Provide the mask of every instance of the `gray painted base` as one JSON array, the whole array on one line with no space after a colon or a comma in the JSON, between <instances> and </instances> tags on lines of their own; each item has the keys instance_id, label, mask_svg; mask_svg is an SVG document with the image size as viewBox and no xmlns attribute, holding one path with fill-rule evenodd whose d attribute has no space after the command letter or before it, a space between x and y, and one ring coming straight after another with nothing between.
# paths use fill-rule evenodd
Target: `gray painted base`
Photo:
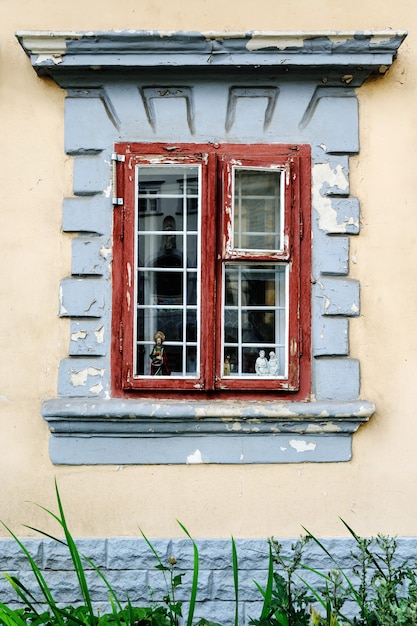
<instances>
[{"instance_id":1,"label":"gray painted base","mask_svg":"<svg viewBox=\"0 0 417 626\"><path fill-rule=\"evenodd\" d=\"M124 605L128 595L133 605L142 606L162 599L166 592L162 571L155 570L156 560L145 541L137 538L112 538L108 539L82 539L77 542L80 551L91 558L102 570ZM223 539L197 540L200 556L199 583L195 621L203 617L219 622L223 626L233 625L235 611L231 541ZM262 599L254 581L264 586L267 578L268 546L265 539L238 539L236 543L239 566L239 626L247 626L251 617L259 617ZM31 540L23 541L42 571L55 599L60 605L81 604L81 596L68 554L64 546L50 540ZM151 541L164 564L173 555L177 560L178 573L184 571L183 583L178 589L178 599L183 601L183 615L187 618L192 577L193 557L193 547L188 539L157 539ZM0 544L0 568L7 573L17 575L30 590L36 591L34 579L26 560L13 540L1 539ZM349 573L354 564L351 552L355 547L353 540L342 538L321 540L342 568ZM102 613L109 610L108 593L105 585L92 568L86 565L87 576L95 609ZM335 568L335 564L314 544L308 544L303 563L325 573ZM413 564L417 555L417 538L399 538L396 559L398 564L408 560ZM8 582L3 577L0 581L0 600L11 605L18 606L16 595ZM292 540L283 540L283 555L290 554ZM303 577L314 583L317 579L309 572L303 571Z\"/></svg>"},{"instance_id":2,"label":"gray painted base","mask_svg":"<svg viewBox=\"0 0 417 626\"><path fill-rule=\"evenodd\" d=\"M49 423L52 436L50 440L50 457L55 464L182 464L225 463L230 464L265 463L338 462L351 460L351 435L373 414L374 406L364 401L323 403L243 402L153 401L111 400L103 401L80 398L48 401L43 404L43 415Z\"/></svg>"}]
</instances>

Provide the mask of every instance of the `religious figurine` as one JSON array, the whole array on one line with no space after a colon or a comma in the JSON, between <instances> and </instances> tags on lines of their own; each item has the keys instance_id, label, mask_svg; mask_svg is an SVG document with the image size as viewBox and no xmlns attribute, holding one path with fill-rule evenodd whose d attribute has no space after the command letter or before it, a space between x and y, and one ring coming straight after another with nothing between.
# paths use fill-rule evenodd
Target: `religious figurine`
<instances>
[{"instance_id":1,"label":"religious figurine","mask_svg":"<svg viewBox=\"0 0 417 626\"><path fill-rule=\"evenodd\" d=\"M151 375L158 376L166 376L171 374L171 371L169 367L166 351L162 343L165 341L165 335L162 331L158 330L154 335L155 344L152 351L150 355L151 363Z\"/></svg>"},{"instance_id":2,"label":"religious figurine","mask_svg":"<svg viewBox=\"0 0 417 626\"><path fill-rule=\"evenodd\" d=\"M228 376L232 373L231 372L230 355L227 355L225 359L224 366L224 373L223 371L224 376Z\"/></svg>"},{"instance_id":3,"label":"religious figurine","mask_svg":"<svg viewBox=\"0 0 417 626\"><path fill-rule=\"evenodd\" d=\"M279 369L279 362L274 351L269 352L269 371L270 375L274 376L278 375Z\"/></svg>"},{"instance_id":4,"label":"religious figurine","mask_svg":"<svg viewBox=\"0 0 417 626\"><path fill-rule=\"evenodd\" d=\"M261 349L255 363L255 371L258 376L265 376L269 375L269 371L268 362L265 356L265 351Z\"/></svg>"}]
</instances>

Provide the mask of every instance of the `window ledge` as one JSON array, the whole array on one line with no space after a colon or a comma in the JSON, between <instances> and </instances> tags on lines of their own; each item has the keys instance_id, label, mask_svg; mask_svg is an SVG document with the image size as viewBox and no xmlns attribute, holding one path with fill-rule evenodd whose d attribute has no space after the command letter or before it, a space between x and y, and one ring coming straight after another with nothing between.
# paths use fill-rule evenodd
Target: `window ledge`
<instances>
[{"instance_id":1,"label":"window ledge","mask_svg":"<svg viewBox=\"0 0 417 626\"><path fill-rule=\"evenodd\" d=\"M44 403L42 413L51 430L50 451L52 461L57 464L151 464L252 463L331 462L348 461L351 457L351 435L374 414L374 405L366 401L290 403L270 402L183 401L131 400L102 400L78 398L49 400Z\"/></svg>"}]
</instances>

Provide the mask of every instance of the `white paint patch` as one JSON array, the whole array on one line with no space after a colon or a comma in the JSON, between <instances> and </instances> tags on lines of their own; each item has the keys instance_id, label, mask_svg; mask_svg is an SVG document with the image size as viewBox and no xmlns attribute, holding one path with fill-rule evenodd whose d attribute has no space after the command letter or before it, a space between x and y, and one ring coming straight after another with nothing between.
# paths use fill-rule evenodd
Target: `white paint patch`
<instances>
[{"instance_id":1,"label":"white paint patch","mask_svg":"<svg viewBox=\"0 0 417 626\"><path fill-rule=\"evenodd\" d=\"M94 331L94 334L96 338L98 344L99 344L103 343L104 339L104 326L101 326L98 330Z\"/></svg>"},{"instance_id":2,"label":"white paint patch","mask_svg":"<svg viewBox=\"0 0 417 626\"><path fill-rule=\"evenodd\" d=\"M47 54L41 54L37 56L36 60L36 64L41 64L41 63L46 61L47 62L51 61L55 64L58 64L62 63L63 59L61 55L59 54L54 53L53 55Z\"/></svg>"},{"instance_id":3,"label":"white paint patch","mask_svg":"<svg viewBox=\"0 0 417 626\"><path fill-rule=\"evenodd\" d=\"M73 341L77 341L80 339L86 339L87 335L87 331L83 331L81 330L71 334L71 340Z\"/></svg>"},{"instance_id":4,"label":"white paint patch","mask_svg":"<svg viewBox=\"0 0 417 626\"><path fill-rule=\"evenodd\" d=\"M312 443L313 442L308 443L307 441L303 440L298 440L292 439L289 443L291 447L295 449L298 453L300 453L308 451L314 451L316 448L316 444Z\"/></svg>"},{"instance_id":5,"label":"white paint patch","mask_svg":"<svg viewBox=\"0 0 417 626\"><path fill-rule=\"evenodd\" d=\"M189 464L199 464L204 463L201 452L200 450L196 449L193 453L187 456L186 463Z\"/></svg>"},{"instance_id":6,"label":"white paint patch","mask_svg":"<svg viewBox=\"0 0 417 626\"><path fill-rule=\"evenodd\" d=\"M88 390L92 393L99 394L103 389L102 383L100 382L94 386L93 386Z\"/></svg>"},{"instance_id":7,"label":"white paint patch","mask_svg":"<svg viewBox=\"0 0 417 626\"><path fill-rule=\"evenodd\" d=\"M66 315L68 312L68 310L64 307L63 302L63 293L62 286L60 286L59 295L59 302L60 304L59 309L60 315Z\"/></svg>"},{"instance_id":8,"label":"white paint patch","mask_svg":"<svg viewBox=\"0 0 417 626\"><path fill-rule=\"evenodd\" d=\"M107 259L111 254L111 248L103 246L102 246L99 251L101 257L107 260Z\"/></svg>"},{"instance_id":9,"label":"white paint patch","mask_svg":"<svg viewBox=\"0 0 417 626\"><path fill-rule=\"evenodd\" d=\"M351 307L351 311L355 313L359 312L359 308L358 307L354 302Z\"/></svg>"},{"instance_id":10,"label":"white paint patch","mask_svg":"<svg viewBox=\"0 0 417 626\"><path fill-rule=\"evenodd\" d=\"M301 36L297 37L290 37L283 35L265 34L254 32L250 40L247 42L246 47L249 51L253 51L260 50L264 48L276 48L280 50L284 50L288 47L296 47L300 48L304 47L304 37Z\"/></svg>"},{"instance_id":11,"label":"white paint patch","mask_svg":"<svg viewBox=\"0 0 417 626\"><path fill-rule=\"evenodd\" d=\"M76 387L77 386L85 386L89 376L104 376L104 369L101 369L93 367L89 367L71 375L71 384Z\"/></svg>"},{"instance_id":12,"label":"white paint patch","mask_svg":"<svg viewBox=\"0 0 417 626\"><path fill-rule=\"evenodd\" d=\"M107 198L111 197L112 193L112 186L110 183L103 191L104 196Z\"/></svg>"}]
</instances>

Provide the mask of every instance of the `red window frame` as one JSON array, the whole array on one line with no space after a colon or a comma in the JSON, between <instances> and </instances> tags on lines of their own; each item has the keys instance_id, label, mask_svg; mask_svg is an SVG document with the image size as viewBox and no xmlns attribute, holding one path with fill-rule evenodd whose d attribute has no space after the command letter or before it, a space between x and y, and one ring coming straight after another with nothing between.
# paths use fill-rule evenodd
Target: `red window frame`
<instances>
[{"instance_id":1,"label":"red window frame","mask_svg":"<svg viewBox=\"0 0 417 626\"><path fill-rule=\"evenodd\" d=\"M112 365L113 395L157 395L162 398L176 397L187 398L199 397L222 398L235 397L292 400L308 399L311 391L311 332L310 276L311 272L311 165L310 145L254 144L202 144L120 143L115 146L116 154L124 157L124 161L117 161L116 177L118 196L122 196L122 203L114 208L113 252ZM134 315L132 305L135 295L133 275L135 247L135 164L155 163L155 160L165 164L201 164L201 230L204 236L201 241L201 279L200 378L133 376L134 346ZM289 266L288 366L287 379L250 377L246 378L224 376L221 339L222 313L223 267L225 263L285 263ZM285 171L285 229L282 249L271 251L235 249L229 240L233 222L232 171L235 166L247 168L266 168L271 166Z\"/></svg>"}]
</instances>

